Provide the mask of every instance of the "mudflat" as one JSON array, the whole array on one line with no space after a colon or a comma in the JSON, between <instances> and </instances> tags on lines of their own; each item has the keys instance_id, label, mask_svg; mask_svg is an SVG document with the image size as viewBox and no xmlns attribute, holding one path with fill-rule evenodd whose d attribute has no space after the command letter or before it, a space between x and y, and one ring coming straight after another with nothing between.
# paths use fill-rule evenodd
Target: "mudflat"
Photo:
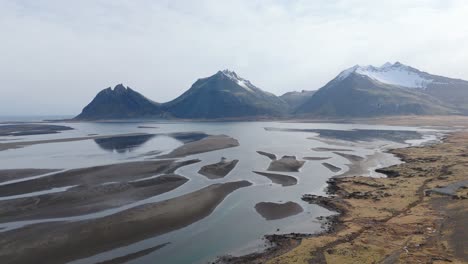
<instances>
[{"instance_id":1,"label":"mudflat","mask_svg":"<svg viewBox=\"0 0 468 264\"><path fill-rule=\"evenodd\" d=\"M91 185L83 185L61 192L39 195L28 197L0 201L0 223L28 220L49 218L66 217L87 214L107 209L119 207L125 205L170 191L186 183L188 179L179 175L169 174L150 179L133 182L115 182L107 184Z\"/></svg>"},{"instance_id":2,"label":"mudflat","mask_svg":"<svg viewBox=\"0 0 468 264\"><path fill-rule=\"evenodd\" d=\"M5 185L0 185L0 194L3 196L10 196L52 189L53 188L72 186L91 186L113 182L132 181L161 174L168 174L172 173L179 167L199 162L197 159L180 162L172 160L142 161L121 163L69 170L26 181L17 182Z\"/></svg>"},{"instance_id":3,"label":"mudflat","mask_svg":"<svg viewBox=\"0 0 468 264\"><path fill-rule=\"evenodd\" d=\"M149 254L160 249L171 243L165 243L160 245L159 245L146 249L133 253L120 257L113 259L101 262L96 263L98 264L123 264L135 259L136 259Z\"/></svg>"},{"instance_id":4,"label":"mudflat","mask_svg":"<svg viewBox=\"0 0 468 264\"><path fill-rule=\"evenodd\" d=\"M325 162L323 162L322 165L329 169L329 170L333 172L337 172L341 171L341 168L329 163Z\"/></svg>"},{"instance_id":5,"label":"mudflat","mask_svg":"<svg viewBox=\"0 0 468 264\"><path fill-rule=\"evenodd\" d=\"M168 154L159 156L158 158L178 158L201 153L207 152L239 146L239 142L235 139L231 137L224 135L216 135L212 136L208 136L196 141L191 141L175 149Z\"/></svg>"},{"instance_id":6,"label":"mudflat","mask_svg":"<svg viewBox=\"0 0 468 264\"><path fill-rule=\"evenodd\" d=\"M318 161L330 159L332 157L303 157L304 160L314 161Z\"/></svg>"},{"instance_id":7,"label":"mudflat","mask_svg":"<svg viewBox=\"0 0 468 264\"><path fill-rule=\"evenodd\" d=\"M303 208L299 204L289 201L290 202L282 203L265 202L257 203L255 206L256 211L264 218L267 220L273 220L282 219L303 212Z\"/></svg>"},{"instance_id":8,"label":"mudflat","mask_svg":"<svg viewBox=\"0 0 468 264\"><path fill-rule=\"evenodd\" d=\"M230 171L236 166L239 161L240 160L227 160L223 157L220 162L213 164L203 166L198 172L200 174L205 176L210 179L213 179L222 178L229 174Z\"/></svg>"},{"instance_id":9,"label":"mudflat","mask_svg":"<svg viewBox=\"0 0 468 264\"><path fill-rule=\"evenodd\" d=\"M322 147L318 147L316 148L312 148L313 151L321 152L336 151L353 151L349 149L337 148L332 148Z\"/></svg>"},{"instance_id":10,"label":"mudflat","mask_svg":"<svg viewBox=\"0 0 468 264\"><path fill-rule=\"evenodd\" d=\"M292 172L298 172L300 168L304 165L305 161L301 161L297 160L295 156L283 156L281 159L277 160L272 160L268 168L269 171L273 171Z\"/></svg>"},{"instance_id":11,"label":"mudflat","mask_svg":"<svg viewBox=\"0 0 468 264\"><path fill-rule=\"evenodd\" d=\"M286 175L280 174L264 172L254 171L253 172L259 175L264 176L268 178L274 183L279 184L283 186L289 186L296 185L297 183L297 179L294 177Z\"/></svg>"},{"instance_id":12,"label":"mudflat","mask_svg":"<svg viewBox=\"0 0 468 264\"><path fill-rule=\"evenodd\" d=\"M59 171L59 169L38 169L29 168L25 169L12 169L0 170L0 183L15 180L36 176L53 172Z\"/></svg>"},{"instance_id":13,"label":"mudflat","mask_svg":"<svg viewBox=\"0 0 468 264\"><path fill-rule=\"evenodd\" d=\"M21 136L32 135L49 134L53 134L68 130L73 130L73 128L66 126L55 125L41 124L8 124L6 125L0 125L0 136Z\"/></svg>"},{"instance_id":14,"label":"mudflat","mask_svg":"<svg viewBox=\"0 0 468 264\"><path fill-rule=\"evenodd\" d=\"M277 158L275 154L270 153L263 151L257 151L258 154L268 157L271 160L276 160Z\"/></svg>"},{"instance_id":15,"label":"mudflat","mask_svg":"<svg viewBox=\"0 0 468 264\"><path fill-rule=\"evenodd\" d=\"M43 260L50 264L63 263L86 257L115 248L131 244L138 241L166 233L183 227L202 219L207 216L231 193L240 188L252 185L247 181L239 181L219 184L214 184L188 194L164 201L142 205L108 216L96 219L73 222L62 222L37 224L5 232L0 237L0 258L4 264L15 263L35 263L39 260Z\"/></svg>"},{"instance_id":16,"label":"mudflat","mask_svg":"<svg viewBox=\"0 0 468 264\"><path fill-rule=\"evenodd\" d=\"M397 130L378 130L360 129L344 130L322 129L301 129L279 128L271 128L265 128L265 130L270 131L297 132L306 132L319 134L321 138L341 140L348 141L364 141L385 140L402 143L409 139L419 139L421 135L417 131Z\"/></svg>"},{"instance_id":17,"label":"mudflat","mask_svg":"<svg viewBox=\"0 0 468 264\"><path fill-rule=\"evenodd\" d=\"M364 158L360 156L347 153L333 152L333 153L343 157L347 159L352 162L358 162L364 160Z\"/></svg>"}]
</instances>

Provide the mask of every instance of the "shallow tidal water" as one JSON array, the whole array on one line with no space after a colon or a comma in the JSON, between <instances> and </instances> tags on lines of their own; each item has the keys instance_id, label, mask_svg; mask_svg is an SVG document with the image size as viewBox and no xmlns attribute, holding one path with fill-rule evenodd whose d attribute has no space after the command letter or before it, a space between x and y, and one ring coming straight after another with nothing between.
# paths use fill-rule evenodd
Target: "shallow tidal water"
<instances>
[{"instance_id":1,"label":"shallow tidal water","mask_svg":"<svg viewBox=\"0 0 468 264\"><path fill-rule=\"evenodd\" d=\"M385 149L413 144L417 145L436 138L436 131L422 128L348 124L259 122L118 122L114 123L58 123L75 129L57 134L11 137L0 137L0 143L5 142L81 137L91 135L113 135L129 133L146 133L155 135L137 137L131 140L120 139L90 140L33 145L22 148L0 151L0 169L30 168L69 169L148 159L148 153L167 153L184 144L179 140L165 134L177 132L202 132L212 135L225 134L238 140L241 146L188 156L179 160L199 158L201 162L179 168L176 173L189 179L187 183L172 191L124 206L86 215L56 219L39 219L31 221L8 223L0 223L0 228L15 228L34 223L65 220L76 221L104 216L146 203L161 201L189 193L215 183L247 180L254 185L233 192L207 217L184 228L80 260L71 263L94 263L126 255L169 242L166 246L147 255L128 262L133 264L154 263L205 263L223 254L244 254L263 249L266 245L262 239L265 234L300 233L315 233L323 230L317 217L330 215L334 213L316 205L311 205L301 200L303 193L323 195L327 179L346 172L350 161L332 151L314 151L313 148L329 148L350 149L347 153L364 157L379 157L370 163L368 175L379 176L373 169L399 163L398 159L388 154L382 154ZM267 178L256 174L251 171L266 171L271 161L267 157L260 155L255 151L263 151L275 154L279 158L285 155L296 156L300 161L305 157L331 157L325 161L342 169L338 172L333 172L322 164L321 160L307 160L299 172L277 172L297 178L299 184L285 187L273 183ZM267 221L255 211L255 205L260 202L283 202L293 201L303 208L302 213L282 219ZM239 160L238 164L225 178L211 180L197 173L203 165L219 162L222 157ZM361 137L353 131L352 136L342 131L363 130ZM388 131L384 133L372 133L368 131ZM389 130L405 132L388 133Z\"/></svg>"}]
</instances>

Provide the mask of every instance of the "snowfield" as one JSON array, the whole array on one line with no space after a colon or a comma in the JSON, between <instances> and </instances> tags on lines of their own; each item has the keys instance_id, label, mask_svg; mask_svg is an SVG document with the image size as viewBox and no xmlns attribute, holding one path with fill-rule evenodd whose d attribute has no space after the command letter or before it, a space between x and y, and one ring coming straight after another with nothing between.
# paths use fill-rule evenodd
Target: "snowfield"
<instances>
[{"instance_id":1,"label":"snowfield","mask_svg":"<svg viewBox=\"0 0 468 264\"><path fill-rule=\"evenodd\" d=\"M417 88L424 89L428 87L426 86L434 81L426 78L419 71L410 67L397 62L393 64L388 62L380 67L376 67L371 65L367 66L361 66L357 65L346 70L340 73L337 78L338 80L342 80L348 77L352 73L354 73L365 76L382 83L399 86L407 88Z\"/></svg>"}]
</instances>

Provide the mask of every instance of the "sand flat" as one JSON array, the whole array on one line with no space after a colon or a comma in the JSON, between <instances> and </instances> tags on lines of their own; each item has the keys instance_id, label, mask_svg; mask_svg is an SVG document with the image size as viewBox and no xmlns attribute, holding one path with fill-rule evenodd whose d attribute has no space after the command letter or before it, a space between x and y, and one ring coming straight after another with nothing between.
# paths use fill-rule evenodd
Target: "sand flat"
<instances>
[{"instance_id":1,"label":"sand flat","mask_svg":"<svg viewBox=\"0 0 468 264\"><path fill-rule=\"evenodd\" d=\"M179 167L199 162L199 160L195 159L181 162L177 162L173 160L142 161L121 163L69 170L26 181L18 182L0 186L0 195L4 197L52 189L61 187L79 185L96 185L108 182L115 182L136 180L160 174L165 174L172 173Z\"/></svg>"},{"instance_id":2,"label":"sand flat","mask_svg":"<svg viewBox=\"0 0 468 264\"><path fill-rule=\"evenodd\" d=\"M301 161L297 160L295 156L283 156L281 159L277 160L273 160L270 164L268 168L269 171L294 172L298 172L300 168L304 165L305 161Z\"/></svg>"},{"instance_id":3,"label":"sand flat","mask_svg":"<svg viewBox=\"0 0 468 264\"><path fill-rule=\"evenodd\" d=\"M334 148L322 147L318 147L316 148L312 148L313 151L321 152L338 151L351 151L353 150L340 148Z\"/></svg>"},{"instance_id":4,"label":"sand flat","mask_svg":"<svg viewBox=\"0 0 468 264\"><path fill-rule=\"evenodd\" d=\"M158 158L178 158L196 154L218 150L228 148L239 146L239 142L235 139L231 137L224 135L216 135L212 136L208 136L196 141L192 141L185 144L175 149L168 154L159 156Z\"/></svg>"},{"instance_id":5,"label":"sand flat","mask_svg":"<svg viewBox=\"0 0 468 264\"><path fill-rule=\"evenodd\" d=\"M30 177L37 176L44 174L55 172L61 170L59 169L41 169L28 168L24 169L12 169L0 170L0 183L6 182L8 181L17 180Z\"/></svg>"},{"instance_id":6,"label":"sand flat","mask_svg":"<svg viewBox=\"0 0 468 264\"><path fill-rule=\"evenodd\" d=\"M277 158L275 154L270 153L263 151L257 151L258 154L268 157L271 160L276 160Z\"/></svg>"},{"instance_id":7,"label":"sand flat","mask_svg":"<svg viewBox=\"0 0 468 264\"><path fill-rule=\"evenodd\" d=\"M313 161L318 161L330 159L332 157L303 157L304 160Z\"/></svg>"},{"instance_id":8,"label":"sand flat","mask_svg":"<svg viewBox=\"0 0 468 264\"><path fill-rule=\"evenodd\" d=\"M170 174L135 182L117 182L108 184L91 186L81 186L70 189L64 192L53 193L9 200L0 201L0 223L38 219L64 217L68 217L92 213L107 209L114 208L151 197L173 190L187 182L187 178L174 174Z\"/></svg>"},{"instance_id":9,"label":"sand flat","mask_svg":"<svg viewBox=\"0 0 468 264\"><path fill-rule=\"evenodd\" d=\"M254 171L252 172L256 173L256 174L264 176L268 178L274 183L279 184L283 186L289 186L296 185L297 183L297 179L294 177L286 175L280 174L264 172Z\"/></svg>"},{"instance_id":10,"label":"sand flat","mask_svg":"<svg viewBox=\"0 0 468 264\"><path fill-rule=\"evenodd\" d=\"M273 220L282 219L303 212L303 208L298 204L290 201L285 203L262 202L256 204L255 207L256 211L264 218L267 220Z\"/></svg>"},{"instance_id":11,"label":"sand flat","mask_svg":"<svg viewBox=\"0 0 468 264\"><path fill-rule=\"evenodd\" d=\"M98 264L123 264L135 259L142 257L160 249L171 243L168 242L163 244L157 245L153 247L136 252L123 256L109 260L100 262L96 263Z\"/></svg>"},{"instance_id":12,"label":"sand flat","mask_svg":"<svg viewBox=\"0 0 468 264\"><path fill-rule=\"evenodd\" d=\"M229 194L240 188L250 186L251 182L245 181L214 184L188 194L160 202L141 205L119 213L97 219L74 222L64 222L37 224L14 230L3 232L0 238L0 257L4 264L17 263L34 263L38 260L46 260L50 264L63 263L82 258L119 247L131 244L138 241L166 233L189 225L208 216Z\"/></svg>"},{"instance_id":13,"label":"sand flat","mask_svg":"<svg viewBox=\"0 0 468 264\"><path fill-rule=\"evenodd\" d=\"M336 173L337 172L341 171L341 168L329 163L325 162L323 162L322 165L329 169L331 171Z\"/></svg>"},{"instance_id":14,"label":"sand flat","mask_svg":"<svg viewBox=\"0 0 468 264\"><path fill-rule=\"evenodd\" d=\"M333 153L343 157L347 159L352 162L358 162L364 160L364 158L360 156L347 153L333 152Z\"/></svg>"},{"instance_id":15,"label":"sand flat","mask_svg":"<svg viewBox=\"0 0 468 264\"><path fill-rule=\"evenodd\" d=\"M49 134L53 134L58 133L62 131L73 130L73 128L66 126L57 125L41 124L35 124L22 123L18 124L14 124L0 125L0 136L21 136L34 135Z\"/></svg>"},{"instance_id":16,"label":"sand flat","mask_svg":"<svg viewBox=\"0 0 468 264\"><path fill-rule=\"evenodd\" d=\"M207 177L207 178L212 179L222 178L229 174L234 167L236 166L239 161L240 160L227 160L223 157L220 162L203 166L198 172L198 173Z\"/></svg>"}]
</instances>

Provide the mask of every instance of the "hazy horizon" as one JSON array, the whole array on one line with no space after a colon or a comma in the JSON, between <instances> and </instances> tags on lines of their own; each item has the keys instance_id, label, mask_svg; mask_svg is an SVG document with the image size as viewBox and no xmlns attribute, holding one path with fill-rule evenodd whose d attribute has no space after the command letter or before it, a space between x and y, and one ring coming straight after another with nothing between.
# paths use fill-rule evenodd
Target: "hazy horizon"
<instances>
[{"instance_id":1,"label":"hazy horizon","mask_svg":"<svg viewBox=\"0 0 468 264\"><path fill-rule=\"evenodd\" d=\"M206 77L226 68L234 71L260 88L278 95L291 91L317 90L343 70L356 64L380 66L386 62L400 62L433 74L468 80L468 20L468 1L394 1L384 3L367 0L337 1L241 1L231 2L207 0L195 3L191 1L89 1L69 2L50 0L28 1L8 0L0 2L0 29L6 34L0 45L2 59L0 63L3 85L0 103L0 116L37 115L76 115L102 89L121 83L158 102L166 102L177 97L190 87L196 79Z\"/></svg>"}]
</instances>

